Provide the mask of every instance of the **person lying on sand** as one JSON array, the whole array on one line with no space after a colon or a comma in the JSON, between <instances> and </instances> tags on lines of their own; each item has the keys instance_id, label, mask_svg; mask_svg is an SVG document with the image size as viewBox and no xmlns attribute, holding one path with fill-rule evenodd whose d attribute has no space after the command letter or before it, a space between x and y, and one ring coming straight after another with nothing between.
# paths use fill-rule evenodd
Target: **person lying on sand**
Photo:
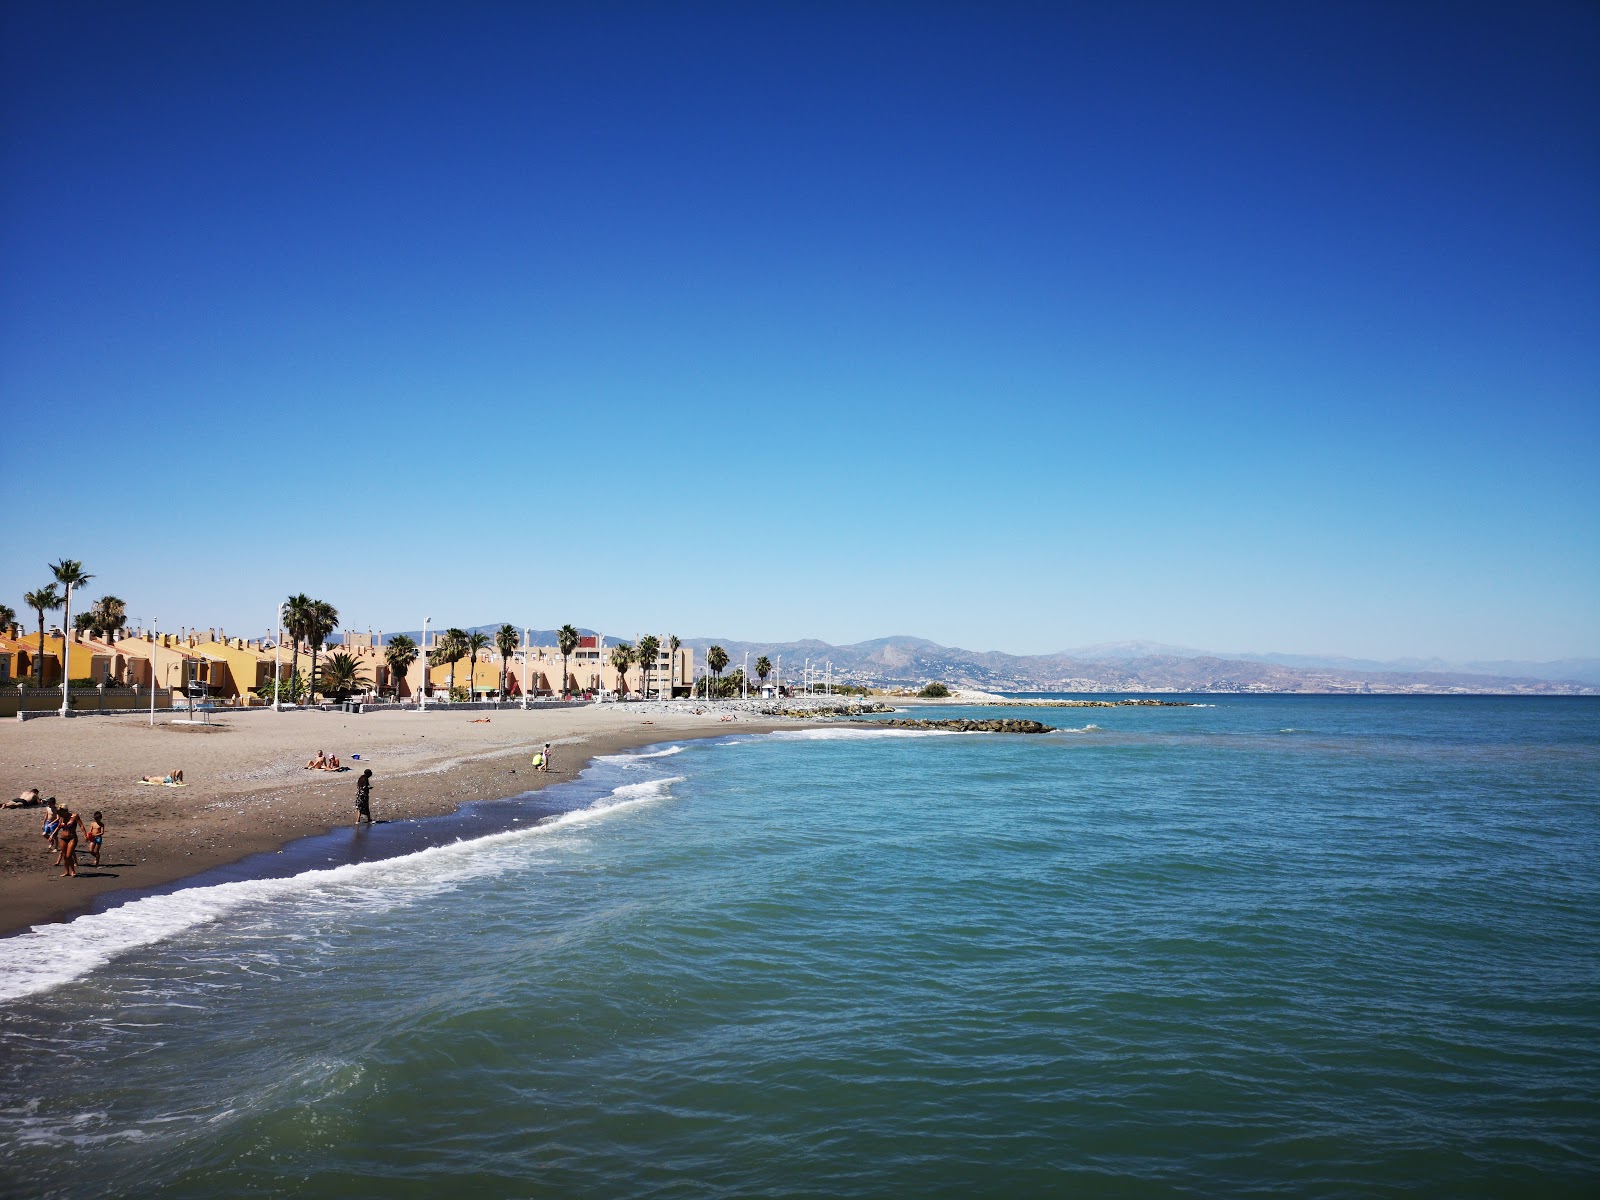
<instances>
[{"instance_id":1,"label":"person lying on sand","mask_svg":"<svg viewBox=\"0 0 1600 1200\"><path fill-rule=\"evenodd\" d=\"M311 760L307 762L305 769L319 770L326 769L326 765L327 761L324 752L319 749L317 753Z\"/></svg>"},{"instance_id":2,"label":"person lying on sand","mask_svg":"<svg viewBox=\"0 0 1600 1200\"><path fill-rule=\"evenodd\" d=\"M486 717L484 718L473 719L468 723L490 723L491 719Z\"/></svg>"},{"instance_id":3,"label":"person lying on sand","mask_svg":"<svg viewBox=\"0 0 1600 1200\"><path fill-rule=\"evenodd\" d=\"M173 786L181 785L185 782L182 769L173 769L163 776L142 776L140 783Z\"/></svg>"},{"instance_id":4,"label":"person lying on sand","mask_svg":"<svg viewBox=\"0 0 1600 1200\"><path fill-rule=\"evenodd\" d=\"M24 790L16 799L5 802L4 808L18 808L37 807L43 803L40 797L40 791L37 787Z\"/></svg>"}]
</instances>

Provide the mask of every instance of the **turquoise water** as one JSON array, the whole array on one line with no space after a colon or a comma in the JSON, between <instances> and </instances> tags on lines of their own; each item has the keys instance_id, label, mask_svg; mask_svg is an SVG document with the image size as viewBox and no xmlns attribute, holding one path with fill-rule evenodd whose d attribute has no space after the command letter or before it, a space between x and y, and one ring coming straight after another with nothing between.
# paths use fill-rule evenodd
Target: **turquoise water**
<instances>
[{"instance_id":1,"label":"turquoise water","mask_svg":"<svg viewBox=\"0 0 1600 1200\"><path fill-rule=\"evenodd\" d=\"M0 1193L33 1195L562 1196L1375 1195L1592 1195L1600 1170L1600 708L1596 700L1227 697L1209 707L1028 712L1082 731L1026 737L822 729L676 745L599 763L568 789L487 808L514 830L373 861L185 889L0 944ZM310 862L344 858L344 831L309 848Z\"/></svg>"}]
</instances>

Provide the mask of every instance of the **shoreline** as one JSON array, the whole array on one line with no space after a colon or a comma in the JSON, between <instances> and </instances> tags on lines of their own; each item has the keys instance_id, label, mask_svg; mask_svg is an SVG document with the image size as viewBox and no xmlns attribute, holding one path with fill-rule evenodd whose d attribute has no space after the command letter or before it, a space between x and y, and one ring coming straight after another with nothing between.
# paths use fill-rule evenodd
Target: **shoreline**
<instances>
[{"instance_id":1,"label":"shoreline","mask_svg":"<svg viewBox=\"0 0 1600 1200\"><path fill-rule=\"evenodd\" d=\"M108 826L102 867L91 867L80 850L78 879L62 879L40 834L45 812L40 808L0 810L0 938L70 920L101 905L113 907L263 854L283 853L292 843L354 826L355 769L337 774L306 771L302 762L319 748L333 748L351 768L373 767L373 817L387 825L451 816L475 801L508 799L574 780L598 757L665 742L773 731L793 725L783 719L637 703L550 710L389 711L356 715L315 710L251 715L243 720L206 727L145 724L139 717L0 723L0 763L11 795L35 785L84 815L104 810ZM139 785L136 777L181 766L189 782L182 788ZM553 745L551 771L534 772L530 756L547 741Z\"/></svg>"}]
</instances>

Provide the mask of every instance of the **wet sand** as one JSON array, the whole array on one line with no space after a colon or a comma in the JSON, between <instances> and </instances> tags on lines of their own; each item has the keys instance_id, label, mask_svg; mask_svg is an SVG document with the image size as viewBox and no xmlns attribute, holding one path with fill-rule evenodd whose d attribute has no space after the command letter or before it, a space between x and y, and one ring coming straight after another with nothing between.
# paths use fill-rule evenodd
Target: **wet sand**
<instances>
[{"instance_id":1,"label":"wet sand","mask_svg":"<svg viewBox=\"0 0 1600 1200\"><path fill-rule=\"evenodd\" d=\"M593 757L668 740L780 729L784 722L711 708L697 716L690 705L627 704L573 708L479 711L440 708L355 714L319 711L218 713L212 726L172 725L173 714L160 713L153 729L145 716L0 721L0 784L7 798L35 786L88 818L96 808L104 812L108 829L100 867L89 866L80 848L78 877L63 879L40 832L45 816L41 808L0 810L0 936L77 915L106 892L156 888L354 821L356 781L363 767L373 768L373 817L394 823L450 813L466 802L510 796L573 779ZM318 749L337 754L351 770L336 774L304 769ZM136 780L178 768L186 773L184 787L144 786ZM553 743L551 771L535 772L530 757L547 741Z\"/></svg>"}]
</instances>

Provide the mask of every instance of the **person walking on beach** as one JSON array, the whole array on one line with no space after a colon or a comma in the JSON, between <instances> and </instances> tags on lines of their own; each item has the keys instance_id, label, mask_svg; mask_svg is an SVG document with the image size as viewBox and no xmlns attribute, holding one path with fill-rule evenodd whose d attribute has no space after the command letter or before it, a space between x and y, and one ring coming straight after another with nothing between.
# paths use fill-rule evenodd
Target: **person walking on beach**
<instances>
[{"instance_id":1,"label":"person walking on beach","mask_svg":"<svg viewBox=\"0 0 1600 1200\"><path fill-rule=\"evenodd\" d=\"M547 773L550 768L551 743L545 743L538 768L541 772Z\"/></svg>"},{"instance_id":2,"label":"person walking on beach","mask_svg":"<svg viewBox=\"0 0 1600 1200\"><path fill-rule=\"evenodd\" d=\"M363 822L372 823L372 818L370 812L370 781L373 771L368 767L357 780L356 793L357 825Z\"/></svg>"},{"instance_id":3,"label":"person walking on beach","mask_svg":"<svg viewBox=\"0 0 1600 1200\"><path fill-rule=\"evenodd\" d=\"M82 828L81 818L64 806L60 810L60 826L58 830L58 840L60 851L59 862L64 868L61 878L76 877L76 847Z\"/></svg>"},{"instance_id":4,"label":"person walking on beach","mask_svg":"<svg viewBox=\"0 0 1600 1200\"><path fill-rule=\"evenodd\" d=\"M93 866L99 867L105 829L105 824L102 812L96 809L86 831L86 848L93 856Z\"/></svg>"}]
</instances>

